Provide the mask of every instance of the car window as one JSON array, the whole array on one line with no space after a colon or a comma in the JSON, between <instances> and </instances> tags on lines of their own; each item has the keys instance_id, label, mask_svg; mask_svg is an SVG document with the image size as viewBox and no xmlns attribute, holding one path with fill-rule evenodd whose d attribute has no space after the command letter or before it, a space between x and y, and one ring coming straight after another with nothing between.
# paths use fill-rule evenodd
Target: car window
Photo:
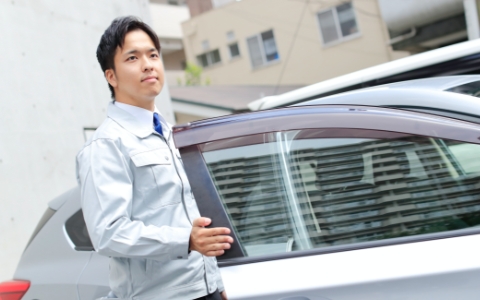
<instances>
[{"instance_id":1,"label":"car window","mask_svg":"<svg viewBox=\"0 0 480 300\"><path fill-rule=\"evenodd\" d=\"M358 134L351 130L345 135L341 129L328 136L322 128L268 133L207 143L200 146L201 151L215 185L241 245L248 256L253 256L335 246L462 229L480 225L480 184L479 145L432 138L399 134Z\"/></svg>"},{"instance_id":2,"label":"car window","mask_svg":"<svg viewBox=\"0 0 480 300\"><path fill-rule=\"evenodd\" d=\"M478 97L480 96L480 81L476 81L454 87L447 90L447 91L457 93Z\"/></svg>"},{"instance_id":3,"label":"car window","mask_svg":"<svg viewBox=\"0 0 480 300\"><path fill-rule=\"evenodd\" d=\"M79 210L74 214L66 221L65 225L65 229L69 238L74 245L75 246L75 250L80 251L95 251L92 244L87 230L85 221L83 215L83 210Z\"/></svg>"},{"instance_id":4,"label":"car window","mask_svg":"<svg viewBox=\"0 0 480 300\"><path fill-rule=\"evenodd\" d=\"M478 155L480 152L480 145L473 144L469 144L454 142L453 141L448 144L448 150L452 153L453 157L458 163L464 173L469 174L476 174L480 173L480 160L478 159Z\"/></svg>"}]
</instances>

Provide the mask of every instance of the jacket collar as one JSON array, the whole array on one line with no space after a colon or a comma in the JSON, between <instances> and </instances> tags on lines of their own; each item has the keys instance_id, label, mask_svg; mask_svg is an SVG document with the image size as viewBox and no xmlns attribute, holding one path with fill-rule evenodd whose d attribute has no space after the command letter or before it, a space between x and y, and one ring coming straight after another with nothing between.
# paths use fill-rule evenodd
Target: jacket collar
<instances>
[{"instance_id":1,"label":"jacket collar","mask_svg":"<svg viewBox=\"0 0 480 300\"><path fill-rule=\"evenodd\" d=\"M144 138L154 133L153 127L143 126L136 120L136 118L127 112L116 106L111 102L108 107L107 112L107 116L117 123L126 130L140 138Z\"/></svg>"}]
</instances>

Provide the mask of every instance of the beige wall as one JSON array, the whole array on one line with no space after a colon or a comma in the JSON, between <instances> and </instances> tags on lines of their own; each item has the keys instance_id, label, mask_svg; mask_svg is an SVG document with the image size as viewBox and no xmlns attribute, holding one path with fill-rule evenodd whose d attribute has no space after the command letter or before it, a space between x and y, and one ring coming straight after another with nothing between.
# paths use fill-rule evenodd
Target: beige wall
<instances>
[{"instance_id":1,"label":"beige wall","mask_svg":"<svg viewBox=\"0 0 480 300\"><path fill-rule=\"evenodd\" d=\"M202 47L202 41L208 40L211 50L219 48L222 60L221 64L204 69L204 76L209 76L213 85L230 84L278 84L310 84L388 61L394 58L387 45L388 36L377 5L377 0L354 0L353 3L360 32L359 37L330 46L323 46L316 13L342 3L337 0L327 0L320 2L314 2L282 0L244 0L240 2L234 2L197 16L183 23L184 45L188 61L197 62L196 56L205 52ZM245 38L273 29L280 58L277 62L268 66L252 69ZM234 31L240 48L241 58L230 61L226 34L230 29ZM302 19L298 34L294 41L294 34L305 5L308 5ZM281 78L282 68L286 68Z\"/></svg>"},{"instance_id":2,"label":"beige wall","mask_svg":"<svg viewBox=\"0 0 480 300\"><path fill-rule=\"evenodd\" d=\"M165 70L169 71L170 70L183 70L182 66L182 62L186 62L185 53L183 50L179 50L167 54L163 54L162 56Z\"/></svg>"},{"instance_id":3,"label":"beige wall","mask_svg":"<svg viewBox=\"0 0 480 300\"><path fill-rule=\"evenodd\" d=\"M190 14L192 16L196 16L201 14L212 9L213 8L212 4L212 0L187 0L186 2L189 8Z\"/></svg>"},{"instance_id":4,"label":"beige wall","mask_svg":"<svg viewBox=\"0 0 480 300\"><path fill-rule=\"evenodd\" d=\"M199 120L204 119L204 117L197 116L197 115L175 112L176 122L176 124L183 124Z\"/></svg>"}]
</instances>

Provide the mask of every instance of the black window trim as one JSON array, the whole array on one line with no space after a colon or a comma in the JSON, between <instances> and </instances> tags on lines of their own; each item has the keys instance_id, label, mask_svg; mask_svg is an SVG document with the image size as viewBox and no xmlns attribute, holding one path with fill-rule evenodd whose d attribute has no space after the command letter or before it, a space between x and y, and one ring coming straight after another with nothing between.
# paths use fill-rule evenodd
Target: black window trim
<instances>
[{"instance_id":1,"label":"black window trim","mask_svg":"<svg viewBox=\"0 0 480 300\"><path fill-rule=\"evenodd\" d=\"M197 146L191 146L180 149L181 155L184 162L184 167L194 195L201 217L208 217L212 219L212 223L209 227L228 227L231 231L231 235L235 241L238 241L238 237L228 217L219 195L212 180L205 162ZM226 251L224 255L217 257L217 260L229 259L241 257L245 257L245 251L238 242L234 242L229 250Z\"/></svg>"}]
</instances>

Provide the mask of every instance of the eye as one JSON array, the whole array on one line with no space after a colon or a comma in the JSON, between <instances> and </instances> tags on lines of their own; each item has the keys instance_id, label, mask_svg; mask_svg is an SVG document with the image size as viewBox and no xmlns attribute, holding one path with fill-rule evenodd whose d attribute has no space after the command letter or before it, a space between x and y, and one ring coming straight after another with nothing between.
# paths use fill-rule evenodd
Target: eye
<instances>
[{"instance_id":1,"label":"eye","mask_svg":"<svg viewBox=\"0 0 480 300\"><path fill-rule=\"evenodd\" d=\"M127 61L132 61L136 59L136 57L135 56L131 56L127 58Z\"/></svg>"},{"instance_id":2,"label":"eye","mask_svg":"<svg viewBox=\"0 0 480 300\"><path fill-rule=\"evenodd\" d=\"M151 57L157 58L160 56L156 53L152 53Z\"/></svg>"}]
</instances>

